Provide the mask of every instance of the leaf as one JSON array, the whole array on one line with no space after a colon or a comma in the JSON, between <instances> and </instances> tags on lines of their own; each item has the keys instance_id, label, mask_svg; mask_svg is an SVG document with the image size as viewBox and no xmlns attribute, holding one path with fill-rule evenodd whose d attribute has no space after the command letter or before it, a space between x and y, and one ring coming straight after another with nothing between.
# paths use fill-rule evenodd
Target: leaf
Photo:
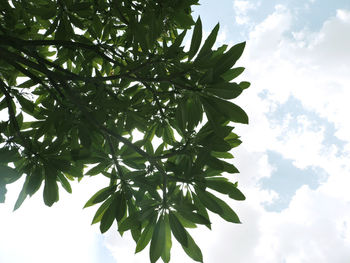
<instances>
[{"instance_id":1,"label":"leaf","mask_svg":"<svg viewBox=\"0 0 350 263\"><path fill-rule=\"evenodd\" d=\"M206 88L205 90L221 98L228 99L233 99L237 97L242 93L242 89L240 87L237 83L223 83L221 84L211 85L207 87Z\"/></svg>"},{"instance_id":2,"label":"leaf","mask_svg":"<svg viewBox=\"0 0 350 263\"><path fill-rule=\"evenodd\" d=\"M5 196L7 192L6 186L0 179L0 203L4 203L5 201Z\"/></svg>"},{"instance_id":3,"label":"leaf","mask_svg":"<svg viewBox=\"0 0 350 263\"><path fill-rule=\"evenodd\" d=\"M152 237L150 248L150 259L151 263L155 263L161 256L165 248L166 236L165 221L163 216L160 216L154 230Z\"/></svg>"},{"instance_id":4,"label":"leaf","mask_svg":"<svg viewBox=\"0 0 350 263\"><path fill-rule=\"evenodd\" d=\"M176 215L170 212L169 215L169 221L171 229L171 230L173 234L180 244L186 247L188 246L188 243L186 231L182 224L181 223L176 216Z\"/></svg>"},{"instance_id":5,"label":"leaf","mask_svg":"<svg viewBox=\"0 0 350 263\"><path fill-rule=\"evenodd\" d=\"M250 83L245 81L243 81L239 83L239 87L240 85L241 89L245 90L243 89L246 89L250 87Z\"/></svg>"},{"instance_id":6,"label":"leaf","mask_svg":"<svg viewBox=\"0 0 350 263\"><path fill-rule=\"evenodd\" d=\"M92 176L97 175L101 173L107 169L110 165L110 163L108 162L102 162L97 165L93 167L84 174Z\"/></svg>"},{"instance_id":7,"label":"leaf","mask_svg":"<svg viewBox=\"0 0 350 263\"><path fill-rule=\"evenodd\" d=\"M36 192L37 192L41 185L44 178L43 174L43 170L42 167L39 166L38 165L30 175L28 179L28 183L26 188L27 194L29 194L31 196Z\"/></svg>"},{"instance_id":8,"label":"leaf","mask_svg":"<svg viewBox=\"0 0 350 263\"><path fill-rule=\"evenodd\" d=\"M16 169L9 167L6 165L4 165L0 164L0 181L2 181L6 184L12 183L19 179L21 176L21 174L20 173L16 171Z\"/></svg>"},{"instance_id":9,"label":"leaf","mask_svg":"<svg viewBox=\"0 0 350 263\"><path fill-rule=\"evenodd\" d=\"M23 111L31 115L32 114L33 114L35 108L35 104L31 101L21 96L16 96L16 97L19 102L21 106Z\"/></svg>"},{"instance_id":10,"label":"leaf","mask_svg":"<svg viewBox=\"0 0 350 263\"><path fill-rule=\"evenodd\" d=\"M221 59L219 59L214 68L214 74L215 76L219 76L224 73L232 67L241 56L244 50L245 46L245 41L241 43L237 44L230 48L230 50L225 53L224 54Z\"/></svg>"},{"instance_id":11,"label":"leaf","mask_svg":"<svg viewBox=\"0 0 350 263\"><path fill-rule=\"evenodd\" d=\"M226 81L230 81L234 79L240 75L245 69L244 67L236 67L238 68L233 68L227 71L220 76Z\"/></svg>"},{"instance_id":12,"label":"leaf","mask_svg":"<svg viewBox=\"0 0 350 263\"><path fill-rule=\"evenodd\" d=\"M183 226L183 227L188 228L195 228L197 227L195 223L189 220L184 217L179 213L177 212L173 212L176 216L180 222Z\"/></svg>"},{"instance_id":13,"label":"leaf","mask_svg":"<svg viewBox=\"0 0 350 263\"><path fill-rule=\"evenodd\" d=\"M128 217L124 220L122 221L118 228L119 233L120 232L122 231L122 232L139 227L140 223L139 219L140 213L138 213L136 212Z\"/></svg>"},{"instance_id":14,"label":"leaf","mask_svg":"<svg viewBox=\"0 0 350 263\"><path fill-rule=\"evenodd\" d=\"M213 97L208 98L206 97L200 96L200 99L203 104L205 112L209 114L214 114L214 116L224 116L229 120L233 122L239 123L248 124L248 117L244 110L235 104L224 100Z\"/></svg>"},{"instance_id":15,"label":"leaf","mask_svg":"<svg viewBox=\"0 0 350 263\"><path fill-rule=\"evenodd\" d=\"M216 201L216 200L211 193L202 190L197 187L196 186L195 190L198 197L200 201L204 206L210 210L215 213L220 214L223 212L222 209Z\"/></svg>"},{"instance_id":16,"label":"leaf","mask_svg":"<svg viewBox=\"0 0 350 263\"><path fill-rule=\"evenodd\" d=\"M45 204L50 207L54 204L53 203L57 202L59 198L58 190L58 186L56 181L57 175L57 171L53 169L45 167L45 182L43 195Z\"/></svg>"},{"instance_id":17,"label":"leaf","mask_svg":"<svg viewBox=\"0 0 350 263\"><path fill-rule=\"evenodd\" d=\"M112 202L105 211L102 216L100 223L100 229L101 233L105 233L112 225L114 221L115 217L116 210L118 209L116 206L116 200L115 196L112 200Z\"/></svg>"},{"instance_id":18,"label":"leaf","mask_svg":"<svg viewBox=\"0 0 350 263\"><path fill-rule=\"evenodd\" d=\"M218 214L222 217L222 218L229 222L236 223L241 223L239 218L235 212L231 209L229 205L228 205L222 200L211 194L211 198L217 203L222 210L222 212Z\"/></svg>"},{"instance_id":19,"label":"leaf","mask_svg":"<svg viewBox=\"0 0 350 263\"><path fill-rule=\"evenodd\" d=\"M115 191L116 187L117 186L113 185L101 189L97 192L88 200L84 206L84 208L88 207L101 202L105 200Z\"/></svg>"},{"instance_id":20,"label":"leaf","mask_svg":"<svg viewBox=\"0 0 350 263\"><path fill-rule=\"evenodd\" d=\"M202 25L200 17L198 17L198 18L195 25L191 41L190 49L188 53L188 60L190 60L194 57L198 50L200 46L202 38Z\"/></svg>"},{"instance_id":21,"label":"leaf","mask_svg":"<svg viewBox=\"0 0 350 263\"><path fill-rule=\"evenodd\" d=\"M68 193L72 193L72 189L70 184L66 178L62 173L58 173L58 178L62 186Z\"/></svg>"},{"instance_id":22,"label":"leaf","mask_svg":"<svg viewBox=\"0 0 350 263\"><path fill-rule=\"evenodd\" d=\"M230 153L228 152L222 152L212 151L211 154L214 157L218 158L231 159L235 157Z\"/></svg>"},{"instance_id":23,"label":"leaf","mask_svg":"<svg viewBox=\"0 0 350 263\"><path fill-rule=\"evenodd\" d=\"M204 56L208 54L208 52L210 52L216 40L219 28L219 24L217 24L211 32L209 36L208 37L200 50L200 51L195 61L199 63Z\"/></svg>"},{"instance_id":24,"label":"leaf","mask_svg":"<svg viewBox=\"0 0 350 263\"><path fill-rule=\"evenodd\" d=\"M169 263L170 261L170 257L171 257L170 253L172 245L171 236L171 230L169 222L169 215L167 214L166 213L164 217L165 223L165 247L161 256L161 259L162 257L164 263Z\"/></svg>"},{"instance_id":25,"label":"leaf","mask_svg":"<svg viewBox=\"0 0 350 263\"><path fill-rule=\"evenodd\" d=\"M136 246L135 253L137 253L143 250L147 245L150 241L151 240L154 228L154 226L153 222L149 222L143 231L138 241Z\"/></svg>"},{"instance_id":26,"label":"leaf","mask_svg":"<svg viewBox=\"0 0 350 263\"><path fill-rule=\"evenodd\" d=\"M190 234L186 231L187 235L188 245L187 247L183 246L182 246L187 255L191 257L194 260L198 262L203 262L203 258L202 253L200 249L193 239Z\"/></svg>"},{"instance_id":27,"label":"leaf","mask_svg":"<svg viewBox=\"0 0 350 263\"><path fill-rule=\"evenodd\" d=\"M27 176L20 193L18 197L14 206L14 207L13 211L17 210L22 204L26 198L28 194L27 193L26 189L28 182L28 176Z\"/></svg>"},{"instance_id":28,"label":"leaf","mask_svg":"<svg viewBox=\"0 0 350 263\"><path fill-rule=\"evenodd\" d=\"M192 211L181 209L182 210L178 210L178 211L181 215L182 216L186 219L194 223L199 224L210 225L211 223L207 218L198 213Z\"/></svg>"},{"instance_id":29,"label":"leaf","mask_svg":"<svg viewBox=\"0 0 350 263\"><path fill-rule=\"evenodd\" d=\"M235 187L233 183L224 180L220 180L223 178L206 178L206 186L210 188L221 193L229 195L232 199L239 200L245 200L245 197L237 187Z\"/></svg>"},{"instance_id":30,"label":"leaf","mask_svg":"<svg viewBox=\"0 0 350 263\"><path fill-rule=\"evenodd\" d=\"M186 13L182 11L183 12L179 11L181 12L176 12L175 17L174 15L174 20L179 24L179 28L189 29L194 23L194 22L191 15L187 14Z\"/></svg>"},{"instance_id":31,"label":"leaf","mask_svg":"<svg viewBox=\"0 0 350 263\"><path fill-rule=\"evenodd\" d=\"M102 204L98 209L95 214L91 224L94 224L101 221L103 215L112 202L112 197L109 197L106 201L102 203Z\"/></svg>"}]
</instances>

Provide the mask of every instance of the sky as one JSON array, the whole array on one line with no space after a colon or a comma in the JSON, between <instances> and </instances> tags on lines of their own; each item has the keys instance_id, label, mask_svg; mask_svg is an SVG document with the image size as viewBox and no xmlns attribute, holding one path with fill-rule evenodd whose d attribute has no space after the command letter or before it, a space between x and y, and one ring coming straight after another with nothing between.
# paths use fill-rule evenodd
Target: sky
<instances>
[{"instance_id":1,"label":"sky","mask_svg":"<svg viewBox=\"0 0 350 263\"><path fill-rule=\"evenodd\" d=\"M350 110L350 2L346 0L289 0L253 1L223 0L219 1L201 0L201 5L195 8L194 17L201 16L205 33L209 33L216 23L220 21L219 44L232 44L247 41L245 52L236 65L247 68L238 80L248 80L253 85L233 102L243 107L250 117L250 125L236 125L236 131L243 139L243 144L234 150L234 163L241 173L233 177L247 197L245 202L229 202L243 221L240 225L228 223L212 214L212 231L200 227L190 232L202 250L205 263L249 263L253 262L266 263L346 263L350 262L350 122L348 117ZM84 262L89 263L135 263L148 262L148 249L134 256L135 245L129 235L120 236L115 229L101 235L96 225L89 226L95 209L82 209L85 202L96 190L103 187L105 183L93 178L73 185L73 196L61 192L61 200L51 208L44 207L40 193L26 201L20 209L13 213L12 208L19 190L17 183L9 186L6 203L0 205L0 263ZM173 241L172 263L193 263Z\"/></svg>"}]
</instances>

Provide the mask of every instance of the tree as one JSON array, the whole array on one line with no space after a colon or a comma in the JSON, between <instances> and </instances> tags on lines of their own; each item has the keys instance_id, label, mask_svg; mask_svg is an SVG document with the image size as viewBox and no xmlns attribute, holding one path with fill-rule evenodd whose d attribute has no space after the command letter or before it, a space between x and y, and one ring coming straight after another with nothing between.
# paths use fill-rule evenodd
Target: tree
<instances>
[{"instance_id":1,"label":"tree","mask_svg":"<svg viewBox=\"0 0 350 263\"><path fill-rule=\"evenodd\" d=\"M0 0L0 110L8 111L8 118L0 123L0 199L4 203L7 185L25 175L25 181L14 208L20 207L24 200L38 191L42 184L45 205L52 206L59 198L59 185L71 194L70 181L84 179L90 176L102 175L110 179L109 185L101 189L88 200L85 207L100 204L92 223L99 223L101 232L106 232L116 219L119 233L130 231L136 243L136 252L142 251L150 242L150 262L155 262L161 257L165 263L170 261L171 237L175 238L193 260L203 262L202 253L186 229L200 224L211 227L208 211L216 213L229 222L240 223L238 216L227 204L212 192L216 191L236 200L245 200L236 183L231 182L223 174L239 172L233 164L223 160L234 158L229 151L241 143L239 136L232 132L231 122L248 124L248 117L240 107L230 101L240 95L249 86L248 82L232 82L245 68L233 67L243 52L245 43L240 43L228 49L227 45L213 49L220 25L216 26L202 44L202 24L199 17L194 23L190 6L198 4L198 0L165 0L161 1L101 0ZM187 29L193 28L189 51L184 51L183 42Z\"/></svg>"}]
</instances>

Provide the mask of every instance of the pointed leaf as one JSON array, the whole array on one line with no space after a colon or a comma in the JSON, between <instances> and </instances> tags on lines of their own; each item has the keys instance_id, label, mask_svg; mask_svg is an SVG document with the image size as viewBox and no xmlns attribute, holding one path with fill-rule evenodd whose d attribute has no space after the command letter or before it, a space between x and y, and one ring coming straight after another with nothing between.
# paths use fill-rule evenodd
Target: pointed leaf
<instances>
[{"instance_id":1,"label":"pointed leaf","mask_svg":"<svg viewBox=\"0 0 350 263\"><path fill-rule=\"evenodd\" d=\"M103 201L107 199L115 190L116 186L109 186L102 189L101 189L92 196L86 203L84 207L85 208L91 206L95 204Z\"/></svg>"},{"instance_id":2,"label":"pointed leaf","mask_svg":"<svg viewBox=\"0 0 350 263\"><path fill-rule=\"evenodd\" d=\"M149 223L143 231L137 243L135 253L137 253L143 250L147 245L150 241L151 240L154 228L154 226L153 222L151 223Z\"/></svg>"},{"instance_id":3,"label":"pointed leaf","mask_svg":"<svg viewBox=\"0 0 350 263\"><path fill-rule=\"evenodd\" d=\"M188 60L190 60L194 57L198 50L200 46L202 38L202 25L200 17L198 17L198 18L195 25L191 41L190 49L188 53Z\"/></svg>"},{"instance_id":4,"label":"pointed leaf","mask_svg":"<svg viewBox=\"0 0 350 263\"><path fill-rule=\"evenodd\" d=\"M150 259L151 263L155 263L160 257L162 255L163 251L165 248L166 237L165 228L165 221L163 216L161 216L158 220L153 233L150 248Z\"/></svg>"},{"instance_id":5,"label":"pointed leaf","mask_svg":"<svg viewBox=\"0 0 350 263\"><path fill-rule=\"evenodd\" d=\"M171 229L171 230L173 234L180 244L186 247L188 246L188 243L186 231L182 224L181 223L178 219L175 214L171 213L169 213L169 221Z\"/></svg>"},{"instance_id":6,"label":"pointed leaf","mask_svg":"<svg viewBox=\"0 0 350 263\"><path fill-rule=\"evenodd\" d=\"M191 257L194 260L198 262L203 262L203 258L202 253L200 249L193 239L190 234L186 231L187 235L188 245L187 247L183 246L182 246L187 255Z\"/></svg>"}]
</instances>

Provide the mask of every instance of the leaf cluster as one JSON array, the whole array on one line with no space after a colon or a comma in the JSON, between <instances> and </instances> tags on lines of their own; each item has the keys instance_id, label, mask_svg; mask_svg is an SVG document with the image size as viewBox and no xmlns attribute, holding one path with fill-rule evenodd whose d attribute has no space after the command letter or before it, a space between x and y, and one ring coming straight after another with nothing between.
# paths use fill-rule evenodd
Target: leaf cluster
<instances>
[{"instance_id":1,"label":"leaf cluster","mask_svg":"<svg viewBox=\"0 0 350 263\"><path fill-rule=\"evenodd\" d=\"M230 151L241 143L238 135L234 133L232 123L248 124L248 115L232 101L250 86L248 82L232 82L244 71L243 67L234 67L246 44L240 43L230 48L226 45L214 48L219 28L218 24L203 42L201 18L194 22L191 13L191 6L199 2L195 0L137 1L121 0L62 0L10 1L0 0L0 111L7 111L8 119L0 122L0 202L5 202L6 186L24 176L25 181L14 208L19 208L26 198L33 195L43 186L44 203L50 207L59 200L59 187L71 193L71 181L82 180L91 176L106 176L110 184L95 193L84 207L99 206L91 223L98 224L103 234L116 222L119 233L130 231L136 243L136 253L141 251L150 243L150 262L156 262L159 258L169 263L173 237L181 244L185 252L195 261L203 262L202 252L187 230L199 224L212 228L208 211L215 213L227 221L240 224L238 216L227 203L218 197L216 192L235 200L245 200L244 194L223 175L238 173L237 168L226 159L234 159ZM183 43L187 30L193 28L189 50L185 51Z\"/></svg>"}]
</instances>

